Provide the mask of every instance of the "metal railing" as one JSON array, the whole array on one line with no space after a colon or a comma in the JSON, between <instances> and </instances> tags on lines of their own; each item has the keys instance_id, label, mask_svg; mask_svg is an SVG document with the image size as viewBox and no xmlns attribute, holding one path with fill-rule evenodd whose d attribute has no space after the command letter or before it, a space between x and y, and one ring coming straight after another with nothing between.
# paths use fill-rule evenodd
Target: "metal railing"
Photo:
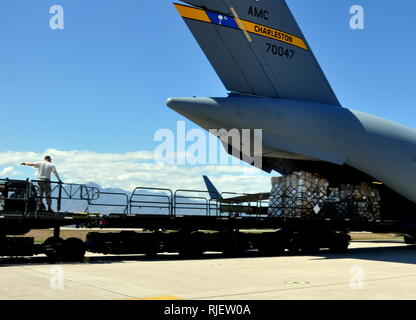
<instances>
[{"instance_id":1,"label":"metal railing","mask_svg":"<svg viewBox=\"0 0 416 320\"><path fill-rule=\"evenodd\" d=\"M0 179L0 206L3 211L18 212L24 215L46 211L44 200L52 204L56 201L56 213L62 212L62 200L76 200L89 202L96 200L100 197L100 190L95 187L91 187L83 184L63 183L53 181L35 180L22 180ZM48 184L44 185L42 194L40 194L40 184Z\"/></svg>"},{"instance_id":2,"label":"metal railing","mask_svg":"<svg viewBox=\"0 0 416 320\"><path fill-rule=\"evenodd\" d=\"M73 212L76 206L78 212L91 213L92 208L98 208L97 213L105 214L114 213L126 215L138 214L160 214L172 217L180 215L229 216L253 215L260 216L264 212L263 208L268 204L268 199L254 199L257 201L237 201L233 202L232 197L247 196L249 195L241 193L224 192L220 195L225 199L212 199L208 190L195 190L179 189L175 191L166 188L144 187L137 187L130 193L101 191L98 187L88 186L83 184L63 183L50 181L50 194L40 194L38 186L46 181L40 180L20 180L0 179L0 211L17 212L25 214L37 214L46 209L45 203L52 202L57 214L61 212ZM67 201L82 201L78 207ZM67 205L71 210L64 210Z\"/></svg>"},{"instance_id":3,"label":"metal railing","mask_svg":"<svg viewBox=\"0 0 416 320\"><path fill-rule=\"evenodd\" d=\"M368 199L371 189L354 187L353 192L344 192L351 189L335 189L328 195L326 189L306 188L306 186L282 186L274 190L272 194L250 194L230 192L221 192L221 199L212 199L210 191L180 189L175 191L165 188L143 187L137 187L130 193L101 191L98 187L88 186L84 184L62 183L52 181L0 179L0 212L7 213L29 215L36 215L46 209L45 202L53 205L57 215L61 212L71 213L78 212L90 213L91 208L102 207L101 214L113 213L117 209L119 214L159 214L175 217L179 215L198 215L222 217L262 217L267 216L283 218L338 219L365 219L371 221L380 220L380 200L376 194ZM82 206L78 207L67 201L81 201ZM72 209L65 211L65 205ZM42 195L39 189L42 185Z\"/></svg>"},{"instance_id":4,"label":"metal railing","mask_svg":"<svg viewBox=\"0 0 416 320\"><path fill-rule=\"evenodd\" d=\"M133 214L134 208L147 209L159 209L159 211L166 211L169 216L173 216L172 202L173 194L172 189L149 187L136 187L132 193L129 200L129 213Z\"/></svg>"},{"instance_id":5,"label":"metal railing","mask_svg":"<svg viewBox=\"0 0 416 320\"><path fill-rule=\"evenodd\" d=\"M39 195L40 184L45 183L44 180L32 180L28 182L30 188L36 187L37 198L40 203L43 200L48 200L48 199L57 201L57 211L60 212L62 208L62 200L76 200L85 201L89 203L100 198L100 190L96 187L91 187L84 184L67 183L63 183L52 181L46 181L46 182L50 184L51 192L49 197L45 192L45 195ZM36 182L37 186L34 185Z\"/></svg>"},{"instance_id":6,"label":"metal railing","mask_svg":"<svg viewBox=\"0 0 416 320\"><path fill-rule=\"evenodd\" d=\"M126 193L116 192L110 192L100 191L100 197L91 201L89 201L86 209L85 210L86 213L90 213L90 208L93 207L103 207L106 212L101 211L101 213L115 213L113 209L116 208L121 208L122 210L121 214L127 214L129 209L129 198L127 194ZM102 198L102 196L109 196L121 198L121 203L105 202ZM99 202L95 202L99 200L102 200Z\"/></svg>"},{"instance_id":7,"label":"metal railing","mask_svg":"<svg viewBox=\"0 0 416 320\"><path fill-rule=\"evenodd\" d=\"M214 210L215 215L218 215L218 204L213 205L211 200L214 200L203 196L202 195L211 194L207 191L195 190L179 189L174 192L173 205L173 213L175 216L179 214L177 213L189 212L190 209L194 213L205 214L203 215L211 216L212 211ZM193 196L188 194L202 194L199 196ZM183 195L184 192L189 195Z\"/></svg>"}]
</instances>

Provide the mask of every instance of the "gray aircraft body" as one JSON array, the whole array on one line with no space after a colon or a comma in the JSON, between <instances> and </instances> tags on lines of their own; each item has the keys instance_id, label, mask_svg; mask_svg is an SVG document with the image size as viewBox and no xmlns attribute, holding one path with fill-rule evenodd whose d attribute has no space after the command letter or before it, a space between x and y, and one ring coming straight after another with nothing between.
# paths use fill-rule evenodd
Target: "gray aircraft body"
<instances>
[{"instance_id":1,"label":"gray aircraft body","mask_svg":"<svg viewBox=\"0 0 416 320\"><path fill-rule=\"evenodd\" d=\"M262 169L269 172L274 170L282 174L288 174L301 170L317 173L336 183L359 183L364 182L377 184L382 192L385 207L390 211L399 203L408 215L414 210L416 199L416 190L413 186L416 179L416 131L393 122L365 113L344 108L340 104L289 9L284 0L189 0L187 5L175 5L225 86L232 93L222 98L169 98L168 106L207 130L212 129L262 129Z\"/></svg>"}]
</instances>

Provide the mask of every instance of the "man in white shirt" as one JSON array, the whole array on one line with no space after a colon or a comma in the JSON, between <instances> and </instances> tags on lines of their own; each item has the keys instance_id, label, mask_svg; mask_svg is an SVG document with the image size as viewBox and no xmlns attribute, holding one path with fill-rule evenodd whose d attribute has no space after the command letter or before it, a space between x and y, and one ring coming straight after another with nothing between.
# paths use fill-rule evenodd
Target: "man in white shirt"
<instances>
[{"instance_id":1,"label":"man in white shirt","mask_svg":"<svg viewBox=\"0 0 416 320\"><path fill-rule=\"evenodd\" d=\"M48 207L48 211L53 212L51 205L52 202L51 197L51 188L50 177L52 172L55 175L59 182L62 183L57 171L55 165L51 164L52 160L50 156L45 156L44 161L35 163L22 163L21 165L27 166L31 166L39 169L38 178L39 182L38 183L39 188L38 191L38 203L37 210L40 211L42 199L44 192L46 196L46 200Z\"/></svg>"}]
</instances>

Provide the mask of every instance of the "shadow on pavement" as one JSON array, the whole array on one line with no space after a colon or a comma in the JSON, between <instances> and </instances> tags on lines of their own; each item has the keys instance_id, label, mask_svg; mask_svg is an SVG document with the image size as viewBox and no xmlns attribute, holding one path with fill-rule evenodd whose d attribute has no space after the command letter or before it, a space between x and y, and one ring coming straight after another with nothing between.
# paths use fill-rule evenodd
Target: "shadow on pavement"
<instances>
[{"instance_id":1,"label":"shadow on pavement","mask_svg":"<svg viewBox=\"0 0 416 320\"><path fill-rule=\"evenodd\" d=\"M6 267L26 265L43 265L47 264L51 265L58 264L62 265L69 264L74 265L119 263L128 262L152 262L198 260L214 260L240 259L277 258L262 255L256 250L246 252L243 256L233 257L226 257L219 253L206 253L202 256L195 258L191 258L183 257L177 254L160 254L155 257L150 258L140 254L132 255L92 255L85 258L83 262L51 262L44 256L27 257L17 258L0 258L0 267ZM376 247L355 248L351 248L345 253L332 253L327 250L322 250L318 253L314 254L289 254L287 251L282 257L301 256L307 256L314 260L329 259L353 259L401 263L416 264L416 245L409 245L391 246L392 243L396 244L401 242L393 241L377 241L356 241L353 243L377 243L381 245Z\"/></svg>"},{"instance_id":2,"label":"shadow on pavement","mask_svg":"<svg viewBox=\"0 0 416 320\"><path fill-rule=\"evenodd\" d=\"M336 254L323 251L316 255L316 260L325 259L348 259L367 260L385 262L405 263L410 264L416 264L416 245L411 245L389 246L389 243L393 243L397 244L397 241L360 241L358 242L369 243L369 242L376 243L380 243L380 247L353 248L349 249L348 252L344 253Z\"/></svg>"}]
</instances>

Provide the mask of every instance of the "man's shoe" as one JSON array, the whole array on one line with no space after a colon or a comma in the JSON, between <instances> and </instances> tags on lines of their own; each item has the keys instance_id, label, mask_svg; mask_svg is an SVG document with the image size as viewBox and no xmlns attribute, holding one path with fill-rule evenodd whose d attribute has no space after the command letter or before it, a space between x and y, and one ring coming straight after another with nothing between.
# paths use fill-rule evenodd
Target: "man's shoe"
<instances>
[{"instance_id":1,"label":"man's shoe","mask_svg":"<svg viewBox=\"0 0 416 320\"><path fill-rule=\"evenodd\" d=\"M55 212L50 208L48 208L48 212L53 212L51 213Z\"/></svg>"}]
</instances>

